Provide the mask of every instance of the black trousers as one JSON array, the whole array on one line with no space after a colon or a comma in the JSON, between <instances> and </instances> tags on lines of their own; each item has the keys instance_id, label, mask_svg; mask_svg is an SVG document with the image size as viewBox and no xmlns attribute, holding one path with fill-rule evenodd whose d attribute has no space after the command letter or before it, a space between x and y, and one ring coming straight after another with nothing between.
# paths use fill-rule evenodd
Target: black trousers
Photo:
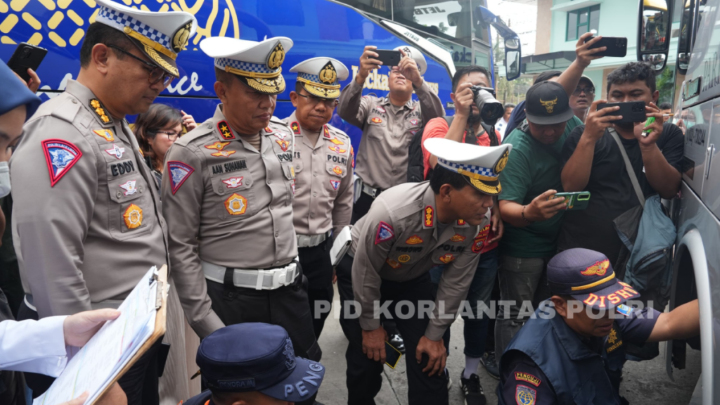
<instances>
[{"instance_id":1,"label":"black trousers","mask_svg":"<svg viewBox=\"0 0 720 405\"><path fill-rule=\"evenodd\" d=\"M318 340L323 328L326 320L330 313L334 295L334 291L332 282L333 274L332 264L329 251L332 245L331 240L327 239L326 241L315 247L307 247L298 249L299 260L304 274L307 278L308 282L308 291L307 289L308 300L312 313L313 331Z\"/></svg>"},{"instance_id":2,"label":"black trousers","mask_svg":"<svg viewBox=\"0 0 720 405\"><path fill-rule=\"evenodd\" d=\"M212 307L215 312L226 325L238 324L248 322L260 322L282 326L287 332L293 344L295 355L315 361L320 361L322 353L315 336L307 291L307 278L301 273L293 284L273 290L258 290L236 287L230 283L221 284L206 279L208 296L212 299ZM314 404L315 395L307 400L297 404ZM225 277L231 280L233 277Z\"/></svg>"},{"instance_id":3,"label":"black trousers","mask_svg":"<svg viewBox=\"0 0 720 405\"><path fill-rule=\"evenodd\" d=\"M354 224L368 212L371 206L374 201L374 198L364 192L361 191L361 194L358 200L354 203L353 208L351 219L351 224Z\"/></svg>"},{"instance_id":4,"label":"black trousers","mask_svg":"<svg viewBox=\"0 0 720 405\"><path fill-rule=\"evenodd\" d=\"M370 359L362 352L362 330L356 312L350 310L352 306L346 303L353 300L351 272L353 259L346 255L337 266L338 287L342 308L340 322L343 331L349 342L346 353L347 369L346 373L349 405L375 405L374 398L381 389L383 364ZM404 319L394 316L396 325L404 339L406 351L406 362L408 385L408 399L410 405L448 405L448 396L447 381L444 373L430 377L421 370L427 365L427 356L423 355L422 362L418 364L415 357L415 350L420 339L424 334L430 319L419 319L415 317ZM403 282L394 282L383 280L381 287L381 302L391 301L395 303L407 300L418 308L418 302L422 300L433 300L432 284L428 273L414 280ZM389 306L389 312L394 315L398 310L394 304Z\"/></svg>"},{"instance_id":5,"label":"black trousers","mask_svg":"<svg viewBox=\"0 0 720 405\"><path fill-rule=\"evenodd\" d=\"M160 371L158 354L162 339L162 337L119 379L118 383L126 394L128 404L151 405L157 405L159 402L159 379ZM50 386L55 379L52 377L34 373L24 373L28 387L33 390L33 399L44 393ZM24 300L20 308L18 316L18 320L25 320L29 319L38 320L38 314L26 305Z\"/></svg>"}]
</instances>

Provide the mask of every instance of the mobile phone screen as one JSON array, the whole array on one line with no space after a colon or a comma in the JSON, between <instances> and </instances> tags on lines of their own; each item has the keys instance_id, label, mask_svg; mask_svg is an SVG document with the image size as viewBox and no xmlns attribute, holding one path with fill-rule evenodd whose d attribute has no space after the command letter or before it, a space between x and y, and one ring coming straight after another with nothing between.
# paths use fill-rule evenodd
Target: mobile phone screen
<instances>
[{"instance_id":1,"label":"mobile phone screen","mask_svg":"<svg viewBox=\"0 0 720 405\"><path fill-rule=\"evenodd\" d=\"M397 365L399 361L403 354L396 349L396 348L386 341L385 343L386 359L386 364L390 367L394 369Z\"/></svg>"}]
</instances>

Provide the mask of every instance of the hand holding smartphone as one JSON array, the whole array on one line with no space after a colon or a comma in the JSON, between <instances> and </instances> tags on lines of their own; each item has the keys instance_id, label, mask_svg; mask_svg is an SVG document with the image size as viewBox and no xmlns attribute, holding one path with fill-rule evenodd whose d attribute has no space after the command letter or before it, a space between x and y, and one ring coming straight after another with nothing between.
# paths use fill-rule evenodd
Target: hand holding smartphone
<instances>
[{"instance_id":1,"label":"hand holding smartphone","mask_svg":"<svg viewBox=\"0 0 720 405\"><path fill-rule=\"evenodd\" d=\"M615 115L622 116L622 118L611 122L615 123L620 122L645 122L647 118L645 106L645 102L641 101L636 102L603 103L599 103L597 106L598 111L605 108L618 106L620 109L615 111L607 112L607 116Z\"/></svg>"},{"instance_id":2,"label":"hand holding smartphone","mask_svg":"<svg viewBox=\"0 0 720 405\"><path fill-rule=\"evenodd\" d=\"M592 193L585 191L581 191L579 192L561 192L551 196L547 199L549 200L553 199L557 197L561 197L565 198L566 210L583 210L587 208Z\"/></svg>"},{"instance_id":3,"label":"hand holding smartphone","mask_svg":"<svg viewBox=\"0 0 720 405\"><path fill-rule=\"evenodd\" d=\"M7 64L9 68L17 74L27 83L31 78L28 72L28 68L36 71L47 53L47 49L25 43L20 43L17 47Z\"/></svg>"},{"instance_id":4,"label":"hand holding smartphone","mask_svg":"<svg viewBox=\"0 0 720 405\"><path fill-rule=\"evenodd\" d=\"M399 65L399 63L402 57L400 51L392 50L382 50L378 49L374 51L379 55L376 59L381 61L384 66L395 66Z\"/></svg>"},{"instance_id":5,"label":"hand holding smartphone","mask_svg":"<svg viewBox=\"0 0 720 405\"><path fill-rule=\"evenodd\" d=\"M592 56L622 57L625 57L627 52L627 38L623 37L602 37L599 41L593 44L589 49L593 49L602 47L606 47L606 50L593 54ZM588 42L596 37L593 36L586 39L585 42Z\"/></svg>"}]
</instances>

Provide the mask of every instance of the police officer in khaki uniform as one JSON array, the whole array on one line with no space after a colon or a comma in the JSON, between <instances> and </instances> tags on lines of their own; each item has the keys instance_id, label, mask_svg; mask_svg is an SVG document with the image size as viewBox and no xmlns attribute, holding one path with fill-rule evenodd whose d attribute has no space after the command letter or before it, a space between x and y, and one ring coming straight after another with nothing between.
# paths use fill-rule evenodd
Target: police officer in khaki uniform
<instances>
[{"instance_id":1,"label":"police officer in khaki uniform","mask_svg":"<svg viewBox=\"0 0 720 405\"><path fill-rule=\"evenodd\" d=\"M343 300L355 300L354 307L359 307L359 317L346 318L341 310L341 324L350 342L346 354L349 404L371 404L381 385L381 374L386 357L385 345L387 335L375 308L388 308L381 316L394 319L405 341L409 404L448 404L448 378L444 371L447 354L442 337L454 320L469 289L487 234L479 232L489 221L489 210L493 204L493 198L501 189L498 176L507 161L511 146L486 147L463 144L444 139L428 139L424 146L438 158L438 164L429 182L403 184L389 189L376 199L367 215L356 223L352 231L352 259L347 255L338 267L338 285ZM446 265L434 300L429 271L433 266ZM348 285L341 282L340 272L348 272L348 266L352 269L352 292L347 292ZM352 305L347 301L343 301L344 306Z\"/></svg>"},{"instance_id":2,"label":"police officer in khaki uniform","mask_svg":"<svg viewBox=\"0 0 720 405\"><path fill-rule=\"evenodd\" d=\"M308 294L312 311L315 335L319 337L326 319L329 314L334 293L332 284L333 270L329 252L332 245L332 234L337 235L342 228L350 224L353 203L351 140L344 132L328 124L333 114L340 92L340 82L349 76L348 68L338 60L325 57L318 57L303 61L289 71L298 73L295 91L290 93L291 100L296 109L290 117L283 120L291 126L295 136L295 148L293 160L295 175L294 225L297 235L299 258L304 274L308 279Z\"/></svg>"},{"instance_id":3,"label":"police officer in khaki uniform","mask_svg":"<svg viewBox=\"0 0 720 405\"><path fill-rule=\"evenodd\" d=\"M162 184L163 214L169 219L170 248L173 277L190 326L203 338L223 326L246 322L262 322L280 325L288 331L298 354L317 361L322 356L312 328L312 321L306 290L306 283L297 260L297 243L293 223L294 170L293 166L294 136L289 126L273 116L277 95L286 89L280 66L293 43L289 38L275 37L259 42L218 37L205 39L199 46L214 62L217 80L215 90L222 103L217 108L214 116L174 143L167 155Z\"/></svg>"},{"instance_id":4,"label":"police officer in khaki uniform","mask_svg":"<svg viewBox=\"0 0 720 405\"><path fill-rule=\"evenodd\" d=\"M363 54L360 59L360 66L357 74L352 82L345 87L339 100L338 111L340 117L363 130L362 137L357 156L356 172L362 181L362 194L356 197L352 220L353 224L367 212L373 200L383 191L393 186L406 182L409 145L414 135L430 119L445 116L441 100L428 84L421 78L427 68L426 60L420 51L409 46L402 46L395 49L401 52L403 56L398 66L390 67L388 79L389 92L388 97L362 96L363 85L371 70L380 68L383 64L377 59L376 46L366 46ZM419 101L412 100L413 90L417 94Z\"/></svg>"},{"instance_id":5,"label":"police officer in khaki uniform","mask_svg":"<svg viewBox=\"0 0 720 405\"><path fill-rule=\"evenodd\" d=\"M137 10L106 0L98 0L99 10L96 21L89 28L81 49L81 69L76 81L70 80L64 93L43 104L25 126L25 135L11 161L14 205L13 216L13 238L27 296L18 316L24 319L70 314L92 309L118 306L150 267L169 263L166 225L161 215L158 194L153 184L152 175L143 161L135 138L124 116L145 112L159 94L179 73L175 59L197 27L194 17L186 12L159 13ZM151 351L119 381L130 403L157 403L156 399L141 398L145 370L153 357ZM153 368L146 377L154 384L157 397L157 371Z\"/></svg>"}]
</instances>

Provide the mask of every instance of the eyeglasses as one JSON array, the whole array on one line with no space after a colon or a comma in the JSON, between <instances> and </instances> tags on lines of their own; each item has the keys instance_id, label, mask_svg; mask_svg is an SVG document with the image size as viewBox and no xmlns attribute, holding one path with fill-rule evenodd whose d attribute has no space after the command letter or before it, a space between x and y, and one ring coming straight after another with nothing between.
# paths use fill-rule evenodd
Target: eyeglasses
<instances>
[{"instance_id":1,"label":"eyeglasses","mask_svg":"<svg viewBox=\"0 0 720 405\"><path fill-rule=\"evenodd\" d=\"M296 93L297 95L302 97L308 100L309 103L313 106L314 106L321 102L328 108L334 108L338 105L338 100L336 99L325 99L317 97L310 95L306 95L298 93Z\"/></svg>"},{"instance_id":2,"label":"eyeglasses","mask_svg":"<svg viewBox=\"0 0 720 405\"><path fill-rule=\"evenodd\" d=\"M174 141L177 140L180 134L179 132L173 131L156 131L156 134L165 134L170 141Z\"/></svg>"},{"instance_id":3,"label":"eyeglasses","mask_svg":"<svg viewBox=\"0 0 720 405\"><path fill-rule=\"evenodd\" d=\"M146 69L149 71L149 76L148 80L151 85L153 85L159 82L162 82L163 86L166 87L176 78L171 75L161 68L134 55L114 45L107 45L107 46L133 58L134 59L144 64Z\"/></svg>"},{"instance_id":4,"label":"eyeglasses","mask_svg":"<svg viewBox=\"0 0 720 405\"><path fill-rule=\"evenodd\" d=\"M595 87L577 87L573 93L573 95L579 95L583 92L588 95L594 94L595 89L593 88Z\"/></svg>"}]
</instances>

